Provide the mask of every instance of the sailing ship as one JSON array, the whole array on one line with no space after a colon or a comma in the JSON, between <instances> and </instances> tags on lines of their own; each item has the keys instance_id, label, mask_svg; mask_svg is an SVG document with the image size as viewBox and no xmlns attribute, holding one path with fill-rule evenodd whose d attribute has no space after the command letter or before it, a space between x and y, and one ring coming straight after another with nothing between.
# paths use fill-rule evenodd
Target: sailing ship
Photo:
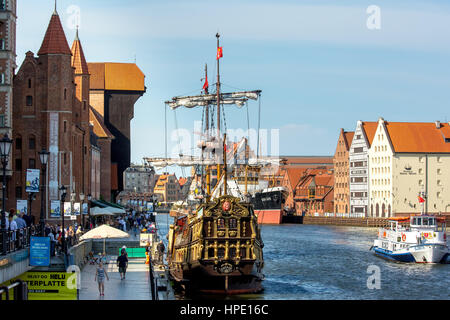
<instances>
[{"instance_id":1,"label":"sailing ship","mask_svg":"<svg viewBox=\"0 0 450 320\"><path fill-rule=\"evenodd\" d=\"M221 138L221 106L228 105L243 106L249 99L256 100L260 97L261 90L240 92L222 93L220 80L219 63L222 53L219 43L220 34L217 34L217 74L216 93L212 94L208 92L207 79L204 88L204 94L196 96L177 97L166 103L173 109L181 107L192 108L200 106L205 108L206 117L206 139L199 143L202 153L201 159L194 159L186 157L171 161L164 159L146 159L147 162L162 165L172 164L184 166L201 166L206 178L202 176L200 190L195 196L198 201L192 213L175 217L174 222L169 228L167 261L169 266L169 273L176 286L187 291L214 294L235 294L256 293L263 290L262 283L264 276L262 272L264 267L263 250L264 245L261 237L261 233L250 197L245 194L241 197L228 193L229 187L234 180L228 179L230 165L228 159L234 150L227 150L227 141L226 134ZM211 106L215 106L217 113L217 132L215 136L210 133L209 114ZM217 171L216 185L212 189L211 176L212 168ZM245 174L250 166L245 163Z\"/></svg>"}]
</instances>

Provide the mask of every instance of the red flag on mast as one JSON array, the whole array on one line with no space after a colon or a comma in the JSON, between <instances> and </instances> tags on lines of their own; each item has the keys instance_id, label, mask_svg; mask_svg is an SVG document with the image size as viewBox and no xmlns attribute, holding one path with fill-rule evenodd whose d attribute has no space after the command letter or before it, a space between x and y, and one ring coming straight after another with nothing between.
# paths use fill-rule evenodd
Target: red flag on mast
<instances>
[{"instance_id":1,"label":"red flag on mast","mask_svg":"<svg viewBox=\"0 0 450 320\"><path fill-rule=\"evenodd\" d=\"M420 196L418 196L419 203L424 203L425 201L425 199Z\"/></svg>"},{"instance_id":2,"label":"red flag on mast","mask_svg":"<svg viewBox=\"0 0 450 320\"><path fill-rule=\"evenodd\" d=\"M205 81L203 88L203 90L205 90L206 91L209 87L209 83L208 82L207 75Z\"/></svg>"},{"instance_id":3,"label":"red flag on mast","mask_svg":"<svg viewBox=\"0 0 450 320\"><path fill-rule=\"evenodd\" d=\"M217 60L218 60L223 57L223 51L222 47L218 47L217 56Z\"/></svg>"}]
</instances>

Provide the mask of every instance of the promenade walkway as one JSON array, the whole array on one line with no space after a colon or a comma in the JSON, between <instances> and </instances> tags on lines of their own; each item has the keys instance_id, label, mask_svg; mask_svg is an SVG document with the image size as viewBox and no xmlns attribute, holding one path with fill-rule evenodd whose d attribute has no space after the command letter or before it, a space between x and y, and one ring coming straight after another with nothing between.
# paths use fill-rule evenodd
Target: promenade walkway
<instances>
[{"instance_id":1,"label":"promenade walkway","mask_svg":"<svg viewBox=\"0 0 450 320\"><path fill-rule=\"evenodd\" d=\"M81 274L81 288L79 296L79 300L152 300L148 269L148 265L145 264L145 259L130 259L125 280L121 280L116 263L117 256L108 256L106 261L110 262L106 266L110 281L105 280L105 295L100 297L97 282L94 282L97 265L91 265L89 264L84 267Z\"/></svg>"}]
</instances>

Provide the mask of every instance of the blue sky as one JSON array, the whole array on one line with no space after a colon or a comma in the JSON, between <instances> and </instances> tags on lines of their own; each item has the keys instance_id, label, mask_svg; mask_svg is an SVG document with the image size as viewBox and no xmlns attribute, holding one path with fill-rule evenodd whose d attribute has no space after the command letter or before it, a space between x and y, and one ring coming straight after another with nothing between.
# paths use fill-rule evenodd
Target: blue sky
<instances>
[{"instance_id":1,"label":"blue sky","mask_svg":"<svg viewBox=\"0 0 450 320\"><path fill-rule=\"evenodd\" d=\"M448 36L450 29L450 1L385 0L331 1L259 1L254 0L226 1L188 1L58 0L58 9L69 43L73 41L75 30L70 27L74 15L67 10L74 5L80 8L80 37L88 61L134 62L134 58L146 76L147 93L135 105L135 117L132 123L132 161L141 162L144 156L162 156L164 152L164 102L172 97L189 93L200 93L205 62L208 64L210 85L215 75L216 31L220 32L224 55L221 61L221 78L227 91L237 88L263 90L261 128L280 128L280 153L284 155L333 155L340 128L354 130L357 120L375 121L381 116L390 121L450 121L450 43ZM20 66L27 51L38 52L55 3L51 0L18 0L17 61ZM227 128L247 128L245 111L226 108ZM201 120L201 111L179 110L177 114L178 126L193 131L194 120ZM365 26L369 15L365 10L371 5L377 5L381 10L381 30L370 30ZM257 103L250 103L250 126L257 127ZM173 112L168 112L169 131L175 128ZM169 150L177 143L172 141Z\"/></svg>"}]
</instances>

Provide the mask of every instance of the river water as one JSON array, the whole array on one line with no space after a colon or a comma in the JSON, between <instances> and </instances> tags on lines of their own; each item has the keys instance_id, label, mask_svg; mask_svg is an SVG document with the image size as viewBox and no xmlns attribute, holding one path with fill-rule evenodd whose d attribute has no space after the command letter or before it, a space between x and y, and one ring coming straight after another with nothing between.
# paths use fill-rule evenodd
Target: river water
<instances>
[{"instance_id":1,"label":"river water","mask_svg":"<svg viewBox=\"0 0 450 320\"><path fill-rule=\"evenodd\" d=\"M305 225L262 225L261 232L264 243L265 279L263 283L264 293L230 297L226 299L304 300L361 300L406 299L450 299L450 264L438 264L434 265L392 262L375 256L369 249L377 235L377 229L370 228ZM159 215L157 219L161 234L164 238L171 218L166 215ZM379 289L369 289L368 284L376 284L373 279L376 274L373 270L379 270ZM177 297L183 299L187 297Z\"/></svg>"}]
</instances>

